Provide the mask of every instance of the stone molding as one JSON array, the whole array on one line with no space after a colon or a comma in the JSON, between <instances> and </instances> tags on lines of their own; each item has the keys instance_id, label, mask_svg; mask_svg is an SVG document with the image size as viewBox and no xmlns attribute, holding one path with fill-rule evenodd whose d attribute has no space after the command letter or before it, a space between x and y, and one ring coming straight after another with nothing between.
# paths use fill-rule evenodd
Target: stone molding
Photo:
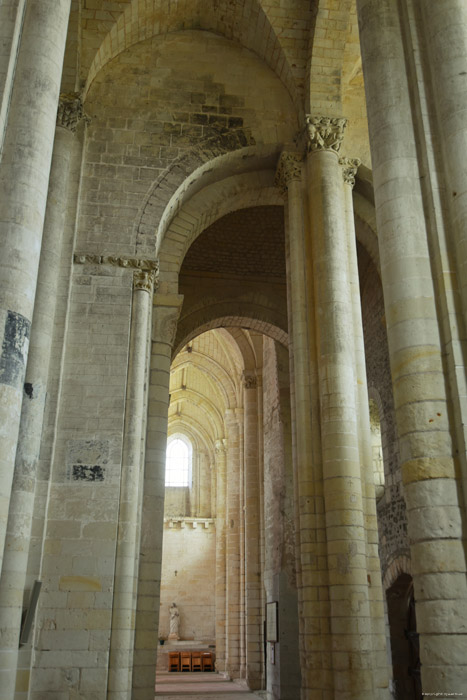
<instances>
[{"instance_id":1,"label":"stone molding","mask_svg":"<svg viewBox=\"0 0 467 700\"><path fill-rule=\"evenodd\" d=\"M301 163L303 159L301 154L297 152L283 151L280 156L276 171L275 180L275 184L284 194L287 190L288 186L291 181L301 181Z\"/></svg>"},{"instance_id":2,"label":"stone molding","mask_svg":"<svg viewBox=\"0 0 467 700\"><path fill-rule=\"evenodd\" d=\"M164 524L171 529L183 529L189 525L193 529L197 529L199 525L203 529L215 528L215 519L211 518L196 518L177 516L172 517L164 517Z\"/></svg>"},{"instance_id":3,"label":"stone molding","mask_svg":"<svg viewBox=\"0 0 467 700\"><path fill-rule=\"evenodd\" d=\"M342 117L337 118L307 115L306 118L306 144L308 153L323 150L329 150L338 153L342 144L344 133L347 123L347 119Z\"/></svg>"},{"instance_id":4,"label":"stone molding","mask_svg":"<svg viewBox=\"0 0 467 700\"><path fill-rule=\"evenodd\" d=\"M133 274L133 286L134 290L139 290L146 291L152 293L154 287L156 274L154 270L147 271L149 270L138 269Z\"/></svg>"},{"instance_id":5,"label":"stone molding","mask_svg":"<svg viewBox=\"0 0 467 700\"><path fill-rule=\"evenodd\" d=\"M157 274L159 268L159 264L158 260L143 259L137 258L131 258L115 256L104 256L96 254L87 254L75 253L73 256L73 260L75 264L90 264L107 265L131 269L149 271L153 271Z\"/></svg>"},{"instance_id":6,"label":"stone molding","mask_svg":"<svg viewBox=\"0 0 467 700\"><path fill-rule=\"evenodd\" d=\"M80 95L77 93L61 93L60 95L57 113L57 126L65 128L74 133L81 119L85 119L88 124L90 120L85 114Z\"/></svg>"},{"instance_id":7,"label":"stone molding","mask_svg":"<svg viewBox=\"0 0 467 700\"><path fill-rule=\"evenodd\" d=\"M342 167L344 183L348 184L353 188L355 184L355 179L358 168L361 163L361 159L355 158L342 157L339 159L339 163Z\"/></svg>"}]
</instances>

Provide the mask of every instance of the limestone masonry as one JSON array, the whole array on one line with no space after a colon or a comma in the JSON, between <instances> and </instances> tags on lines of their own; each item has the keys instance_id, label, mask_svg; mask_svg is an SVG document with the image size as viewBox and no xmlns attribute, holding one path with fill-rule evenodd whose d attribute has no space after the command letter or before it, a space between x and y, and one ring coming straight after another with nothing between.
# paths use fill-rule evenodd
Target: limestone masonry
<instances>
[{"instance_id":1,"label":"limestone masonry","mask_svg":"<svg viewBox=\"0 0 467 700\"><path fill-rule=\"evenodd\" d=\"M213 662L215 671L268 700L416 700L467 696L467 2L458 0L2 0L0 14L0 700L154 700L156 674L167 673L173 652Z\"/></svg>"}]
</instances>

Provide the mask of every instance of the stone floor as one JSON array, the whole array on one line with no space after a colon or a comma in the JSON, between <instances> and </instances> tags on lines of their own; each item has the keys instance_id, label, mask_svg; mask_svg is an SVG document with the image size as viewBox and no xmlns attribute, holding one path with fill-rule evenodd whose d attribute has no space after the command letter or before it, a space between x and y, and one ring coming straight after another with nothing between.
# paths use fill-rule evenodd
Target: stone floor
<instances>
[{"instance_id":1,"label":"stone floor","mask_svg":"<svg viewBox=\"0 0 467 700\"><path fill-rule=\"evenodd\" d=\"M258 700L259 696L249 691L240 685L224 678L216 673L158 673L156 679L156 700L184 700L188 697L207 698L211 700Z\"/></svg>"}]
</instances>

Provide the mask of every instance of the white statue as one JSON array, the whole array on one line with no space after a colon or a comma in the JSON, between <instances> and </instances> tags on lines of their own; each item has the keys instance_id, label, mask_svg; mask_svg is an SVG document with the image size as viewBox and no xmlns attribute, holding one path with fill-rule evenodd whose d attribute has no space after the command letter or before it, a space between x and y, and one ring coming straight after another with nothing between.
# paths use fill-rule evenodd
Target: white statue
<instances>
[{"instance_id":1,"label":"white statue","mask_svg":"<svg viewBox=\"0 0 467 700\"><path fill-rule=\"evenodd\" d=\"M174 639L178 640L180 639L179 635L180 615L175 601L169 608L170 621L169 624L169 639Z\"/></svg>"}]
</instances>

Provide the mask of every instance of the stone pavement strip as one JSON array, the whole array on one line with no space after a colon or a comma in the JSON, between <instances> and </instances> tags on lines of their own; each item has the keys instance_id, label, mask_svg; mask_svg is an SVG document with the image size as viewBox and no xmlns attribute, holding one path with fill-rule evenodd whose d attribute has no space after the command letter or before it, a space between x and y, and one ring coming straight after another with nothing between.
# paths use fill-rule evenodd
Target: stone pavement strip
<instances>
[{"instance_id":1,"label":"stone pavement strip","mask_svg":"<svg viewBox=\"0 0 467 700\"><path fill-rule=\"evenodd\" d=\"M158 673L156 679L156 700L173 700L184 699L188 697L207 698L211 700L222 700L226 698L230 700L257 700L260 696L251 692L240 684L231 681L215 673Z\"/></svg>"}]
</instances>

